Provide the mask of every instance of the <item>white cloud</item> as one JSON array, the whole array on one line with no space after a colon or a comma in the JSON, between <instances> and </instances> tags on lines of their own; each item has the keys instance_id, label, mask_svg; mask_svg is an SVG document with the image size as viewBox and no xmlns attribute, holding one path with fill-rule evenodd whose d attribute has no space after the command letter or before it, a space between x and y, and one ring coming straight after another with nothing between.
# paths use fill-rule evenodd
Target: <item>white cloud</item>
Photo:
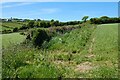
<instances>
[{"instance_id":1,"label":"white cloud","mask_svg":"<svg viewBox=\"0 0 120 80\"><path fill-rule=\"evenodd\" d=\"M27 2L19 2L21 3L17 3L12 5L8 4L10 5L4 5L7 3L3 3L1 4L5 4L0 7L1 8L7 8L20 6L32 4L33 3Z\"/></svg>"},{"instance_id":2,"label":"white cloud","mask_svg":"<svg viewBox=\"0 0 120 80\"><path fill-rule=\"evenodd\" d=\"M41 9L34 9L31 11L28 10L28 11L21 12L21 13L20 17L26 18L24 17L28 16L36 16L40 15L38 16L43 15L50 15L60 11L60 9L58 8L43 8ZM20 12L19 11L17 12L11 12L11 14L19 14ZM10 13L9 12L9 14L10 14Z\"/></svg>"},{"instance_id":3,"label":"white cloud","mask_svg":"<svg viewBox=\"0 0 120 80\"><path fill-rule=\"evenodd\" d=\"M57 8L42 8L42 9L35 11L31 11L26 15L29 16L37 15L46 14L52 14L58 12L60 10Z\"/></svg>"}]
</instances>

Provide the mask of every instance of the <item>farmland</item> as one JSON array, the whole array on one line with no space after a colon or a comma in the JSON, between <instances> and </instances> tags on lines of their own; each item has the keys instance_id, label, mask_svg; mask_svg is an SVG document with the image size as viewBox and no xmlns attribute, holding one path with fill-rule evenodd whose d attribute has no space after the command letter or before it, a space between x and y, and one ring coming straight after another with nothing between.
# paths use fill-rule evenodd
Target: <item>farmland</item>
<instances>
[{"instance_id":1,"label":"farmland","mask_svg":"<svg viewBox=\"0 0 120 80\"><path fill-rule=\"evenodd\" d=\"M25 40L25 36L21 35L19 34L21 33L11 33L9 34L4 34L0 35L1 38L2 36L2 47L4 48L5 47L9 47L11 45L15 44L19 44L19 43L24 41Z\"/></svg>"},{"instance_id":2,"label":"farmland","mask_svg":"<svg viewBox=\"0 0 120 80\"><path fill-rule=\"evenodd\" d=\"M62 34L52 37L52 39L48 42L44 42L42 45L42 49L31 47L31 44L18 44L16 43L20 43L25 40L25 36L18 34L20 33L3 34L3 41L2 45L5 46L11 46L11 48L4 49L3 52L3 77L14 78L18 77L19 78L57 78L61 77L66 78L111 78L117 78L118 72L118 57L117 59L118 53L118 47L117 43L118 35L118 25L117 23L115 24L104 24L96 26L97 25L87 25L81 28L78 28L64 34ZM18 45L13 45L15 44L17 44Z\"/></svg>"},{"instance_id":3,"label":"farmland","mask_svg":"<svg viewBox=\"0 0 120 80\"><path fill-rule=\"evenodd\" d=\"M23 24L28 24L25 22L2 22L2 24L0 24L0 32L6 30L11 30L11 32L14 28L18 28L18 29L22 27Z\"/></svg>"}]
</instances>

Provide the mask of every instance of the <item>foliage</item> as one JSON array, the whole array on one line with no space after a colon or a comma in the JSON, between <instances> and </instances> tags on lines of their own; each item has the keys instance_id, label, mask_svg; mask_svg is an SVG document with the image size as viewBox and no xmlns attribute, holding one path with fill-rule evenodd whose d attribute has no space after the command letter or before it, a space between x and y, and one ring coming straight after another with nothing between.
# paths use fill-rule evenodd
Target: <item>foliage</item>
<instances>
[{"instance_id":1,"label":"foliage","mask_svg":"<svg viewBox=\"0 0 120 80\"><path fill-rule=\"evenodd\" d=\"M44 53L45 54L47 53L43 51L39 51L32 48L28 48L30 47L23 44L21 45L15 46L15 45L9 49L8 47L8 49L4 49L3 52L3 72L2 77L5 78L55 78L59 77L59 73L56 67L48 62L49 61L46 61L47 58L44 58L45 57ZM44 59L45 59L46 60L42 60Z\"/></svg>"},{"instance_id":2,"label":"foliage","mask_svg":"<svg viewBox=\"0 0 120 80\"><path fill-rule=\"evenodd\" d=\"M28 21L30 22L26 25L30 28L33 28L34 26L34 21Z\"/></svg>"},{"instance_id":3,"label":"foliage","mask_svg":"<svg viewBox=\"0 0 120 80\"><path fill-rule=\"evenodd\" d=\"M23 30L28 29L28 28L26 24L23 24L22 27L21 27L18 29Z\"/></svg>"},{"instance_id":4,"label":"foliage","mask_svg":"<svg viewBox=\"0 0 120 80\"><path fill-rule=\"evenodd\" d=\"M14 28L13 31L14 32L18 32L18 28Z\"/></svg>"},{"instance_id":5,"label":"foliage","mask_svg":"<svg viewBox=\"0 0 120 80\"><path fill-rule=\"evenodd\" d=\"M79 25L77 26L71 26L57 27L52 27L48 29L38 29L40 28L35 29L31 29L27 35L26 39L29 40L33 42L33 45L37 46L35 47L39 46L40 47L44 41L48 41L52 38L50 37L54 37L56 35L65 34L63 33L70 32L72 30L76 29L77 28L81 28Z\"/></svg>"},{"instance_id":6,"label":"foliage","mask_svg":"<svg viewBox=\"0 0 120 80\"><path fill-rule=\"evenodd\" d=\"M35 46L41 46L44 41L48 41L50 38L50 37L47 32L47 31L40 29L36 29L38 30L32 30L30 34L32 38L32 41Z\"/></svg>"},{"instance_id":7,"label":"foliage","mask_svg":"<svg viewBox=\"0 0 120 80\"><path fill-rule=\"evenodd\" d=\"M89 17L90 16L84 16L82 19L85 23L86 21Z\"/></svg>"},{"instance_id":8,"label":"foliage","mask_svg":"<svg viewBox=\"0 0 120 80\"><path fill-rule=\"evenodd\" d=\"M76 51L76 52L83 49L85 46L87 41L88 41L91 34L94 28L91 26L92 27L85 25L87 26L81 27L83 28L73 30L69 33L66 32L65 34L57 36L53 38L52 37L52 41L51 39L48 45L49 47L48 48L52 50L56 49L61 50L70 51L74 51L72 52Z\"/></svg>"},{"instance_id":9,"label":"foliage","mask_svg":"<svg viewBox=\"0 0 120 80\"><path fill-rule=\"evenodd\" d=\"M14 31L10 30L4 30L3 29L2 34L12 33Z\"/></svg>"},{"instance_id":10,"label":"foliage","mask_svg":"<svg viewBox=\"0 0 120 80\"><path fill-rule=\"evenodd\" d=\"M92 18L90 19L91 23L96 24L100 24L113 23L120 23L120 18L115 17L111 18L110 18L106 16L103 16L99 18Z\"/></svg>"},{"instance_id":11,"label":"foliage","mask_svg":"<svg viewBox=\"0 0 120 80\"><path fill-rule=\"evenodd\" d=\"M27 35L23 32L20 32L20 35Z\"/></svg>"}]
</instances>

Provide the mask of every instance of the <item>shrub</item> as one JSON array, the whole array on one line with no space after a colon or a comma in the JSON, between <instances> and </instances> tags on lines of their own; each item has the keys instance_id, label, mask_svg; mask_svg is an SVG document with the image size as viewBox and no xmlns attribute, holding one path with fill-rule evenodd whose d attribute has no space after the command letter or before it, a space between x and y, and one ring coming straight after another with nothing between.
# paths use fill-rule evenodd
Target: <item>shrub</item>
<instances>
[{"instance_id":1,"label":"shrub","mask_svg":"<svg viewBox=\"0 0 120 80\"><path fill-rule=\"evenodd\" d=\"M3 29L2 34L12 33L12 31L10 30L4 30Z\"/></svg>"},{"instance_id":2,"label":"shrub","mask_svg":"<svg viewBox=\"0 0 120 80\"><path fill-rule=\"evenodd\" d=\"M38 29L38 30L33 32L32 41L35 46L41 46L44 41L48 41L50 38L50 37L45 30Z\"/></svg>"},{"instance_id":3,"label":"shrub","mask_svg":"<svg viewBox=\"0 0 120 80\"><path fill-rule=\"evenodd\" d=\"M23 30L29 28L25 25L22 25L22 27L20 27L20 30Z\"/></svg>"},{"instance_id":4,"label":"shrub","mask_svg":"<svg viewBox=\"0 0 120 80\"><path fill-rule=\"evenodd\" d=\"M34 23L36 22L33 21L28 21L30 22L26 25L30 28L33 28L34 27Z\"/></svg>"},{"instance_id":5,"label":"shrub","mask_svg":"<svg viewBox=\"0 0 120 80\"><path fill-rule=\"evenodd\" d=\"M18 30L18 28L14 28L13 31L13 32L17 32Z\"/></svg>"},{"instance_id":6,"label":"shrub","mask_svg":"<svg viewBox=\"0 0 120 80\"><path fill-rule=\"evenodd\" d=\"M25 35L25 33L24 32L20 32L20 35Z\"/></svg>"}]
</instances>

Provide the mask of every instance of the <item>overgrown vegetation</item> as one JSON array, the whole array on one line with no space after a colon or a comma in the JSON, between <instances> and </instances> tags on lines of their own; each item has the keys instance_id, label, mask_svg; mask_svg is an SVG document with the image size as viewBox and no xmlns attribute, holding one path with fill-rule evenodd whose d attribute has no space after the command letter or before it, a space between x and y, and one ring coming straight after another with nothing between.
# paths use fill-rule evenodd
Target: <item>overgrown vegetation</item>
<instances>
[{"instance_id":1,"label":"overgrown vegetation","mask_svg":"<svg viewBox=\"0 0 120 80\"><path fill-rule=\"evenodd\" d=\"M118 24L106 24L102 25L90 24L89 20L87 21L88 16L86 16L83 23L75 22L68 23L68 22L64 23L64 25L62 24L58 21L51 20L49 24L49 21L42 21L40 20L36 21L32 21L28 20L28 23L24 24L20 22L18 22L24 26L17 28L13 28L14 32L18 31L18 33L5 34L0 35L1 36L3 36L3 41L2 46L5 46L2 50L2 65L3 69L2 76L4 78L60 78L112 78L118 78L118 63L117 59L118 47L117 43L118 37L117 38L118 34L117 28L118 30ZM20 32L19 34L19 30L23 30ZM11 44L9 42L10 40ZM57 24L59 23L60 25Z\"/></svg>"}]
</instances>

